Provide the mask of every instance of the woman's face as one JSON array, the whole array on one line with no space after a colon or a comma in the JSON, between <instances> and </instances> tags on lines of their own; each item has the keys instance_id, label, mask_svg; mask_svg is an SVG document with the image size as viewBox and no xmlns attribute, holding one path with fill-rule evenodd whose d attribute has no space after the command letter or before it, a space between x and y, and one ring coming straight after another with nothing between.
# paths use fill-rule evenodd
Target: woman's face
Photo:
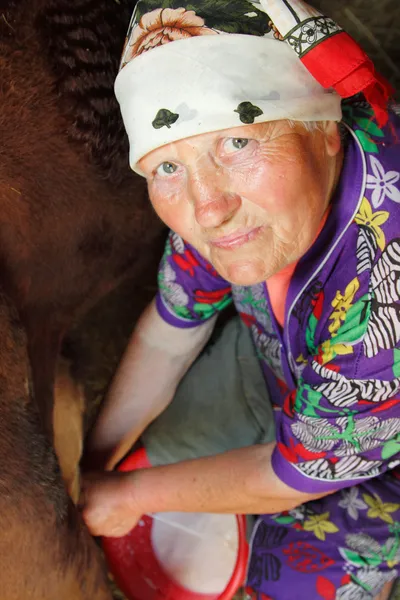
<instances>
[{"instance_id":1,"label":"woman's face","mask_svg":"<svg viewBox=\"0 0 400 600\"><path fill-rule=\"evenodd\" d=\"M223 278L235 284L250 285L263 281L302 256L314 241L340 172L342 155L337 125L332 122L321 124L321 128L310 132L300 122L292 125L285 120L267 123L251 125L201 135L169 144L153 151L140 161L140 167L147 177L150 199L158 215L170 228L198 250L215 268Z\"/></svg>"}]
</instances>

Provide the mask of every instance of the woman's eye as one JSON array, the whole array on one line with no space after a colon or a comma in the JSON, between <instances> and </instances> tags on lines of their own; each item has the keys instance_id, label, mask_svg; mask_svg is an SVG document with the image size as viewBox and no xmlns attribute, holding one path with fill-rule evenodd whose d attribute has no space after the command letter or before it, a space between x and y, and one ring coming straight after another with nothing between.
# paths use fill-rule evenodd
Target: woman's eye
<instances>
[{"instance_id":1,"label":"woman's eye","mask_svg":"<svg viewBox=\"0 0 400 600\"><path fill-rule=\"evenodd\" d=\"M156 171L157 175L164 177L174 174L177 171L178 167L176 164L169 162L164 162L159 165L159 166Z\"/></svg>"},{"instance_id":2,"label":"woman's eye","mask_svg":"<svg viewBox=\"0 0 400 600\"><path fill-rule=\"evenodd\" d=\"M247 146L249 142L249 139L245 138L229 138L225 141L224 146L224 150L228 153L234 152L240 150L241 150Z\"/></svg>"}]
</instances>

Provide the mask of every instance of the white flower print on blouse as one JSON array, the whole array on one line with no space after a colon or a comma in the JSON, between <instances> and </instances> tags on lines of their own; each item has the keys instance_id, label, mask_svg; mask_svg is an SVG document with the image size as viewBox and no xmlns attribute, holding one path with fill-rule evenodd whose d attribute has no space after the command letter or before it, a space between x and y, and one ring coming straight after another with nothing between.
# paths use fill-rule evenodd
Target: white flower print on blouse
<instances>
[{"instance_id":1,"label":"white flower print on blouse","mask_svg":"<svg viewBox=\"0 0 400 600\"><path fill-rule=\"evenodd\" d=\"M159 274L160 288L163 290L165 299L169 304L172 309L174 306L185 307L189 303L189 298L182 286L175 281L176 277L176 273L168 262L165 260Z\"/></svg>"},{"instance_id":2,"label":"white flower print on blouse","mask_svg":"<svg viewBox=\"0 0 400 600\"><path fill-rule=\"evenodd\" d=\"M352 487L342 491L341 494L342 498L339 502L339 506L344 509L346 509L348 514L352 519L357 520L359 515L359 510L364 510L368 508L367 504L359 497L359 489L356 487Z\"/></svg>"},{"instance_id":3,"label":"white flower print on blouse","mask_svg":"<svg viewBox=\"0 0 400 600\"><path fill-rule=\"evenodd\" d=\"M367 189L373 190L371 200L373 207L378 208L382 204L386 197L397 203L400 203L400 190L396 185L400 179L400 173L395 171L389 171L385 173L385 170L379 160L374 156L370 155L369 157L373 174L368 174L366 186Z\"/></svg>"}]
</instances>

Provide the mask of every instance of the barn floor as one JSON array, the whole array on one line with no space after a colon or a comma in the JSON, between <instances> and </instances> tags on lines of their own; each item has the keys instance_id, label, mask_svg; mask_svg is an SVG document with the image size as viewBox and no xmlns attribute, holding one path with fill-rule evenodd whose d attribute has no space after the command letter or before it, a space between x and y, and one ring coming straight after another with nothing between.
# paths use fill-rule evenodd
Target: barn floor
<instances>
[{"instance_id":1,"label":"barn floor","mask_svg":"<svg viewBox=\"0 0 400 600\"><path fill-rule=\"evenodd\" d=\"M92 422L120 358L136 319L148 301L154 296L156 264L153 272L148 272L140 288L129 280L98 304L71 333L65 346L65 353L72 358L77 378L84 383L87 397L87 427ZM376 61L377 66L395 86L398 92L397 97L400 101L400 45L398 41L400 34L400 4L399 0L357 0L314 0L312 3L335 18L350 34L354 36ZM123 596L111 582L115 600L125 600ZM393 597L400 600L400 587Z\"/></svg>"}]
</instances>

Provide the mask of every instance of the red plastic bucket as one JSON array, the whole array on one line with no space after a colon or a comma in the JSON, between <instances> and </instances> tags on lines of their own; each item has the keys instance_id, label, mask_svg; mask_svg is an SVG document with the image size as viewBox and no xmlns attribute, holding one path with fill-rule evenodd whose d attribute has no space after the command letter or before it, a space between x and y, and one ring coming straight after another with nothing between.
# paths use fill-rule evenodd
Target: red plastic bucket
<instances>
[{"instance_id":1,"label":"red plastic bucket","mask_svg":"<svg viewBox=\"0 0 400 600\"><path fill-rule=\"evenodd\" d=\"M157 556L153 546L154 536L153 528L156 523L151 516L144 516L136 527L126 536L119 538L103 538L102 543L106 559L111 573L119 587L129 600L231 600L245 579L249 550L246 538L246 517L242 515L237 515L234 522L237 538L237 551L236 562L228 579L224 591L216 593L207 593L199 592L189 589L172 579ZM118 469L122 471L129 471L141 468L151 468L145 450L141 448L125 459Z\"/></svg>"}]
</instances>

